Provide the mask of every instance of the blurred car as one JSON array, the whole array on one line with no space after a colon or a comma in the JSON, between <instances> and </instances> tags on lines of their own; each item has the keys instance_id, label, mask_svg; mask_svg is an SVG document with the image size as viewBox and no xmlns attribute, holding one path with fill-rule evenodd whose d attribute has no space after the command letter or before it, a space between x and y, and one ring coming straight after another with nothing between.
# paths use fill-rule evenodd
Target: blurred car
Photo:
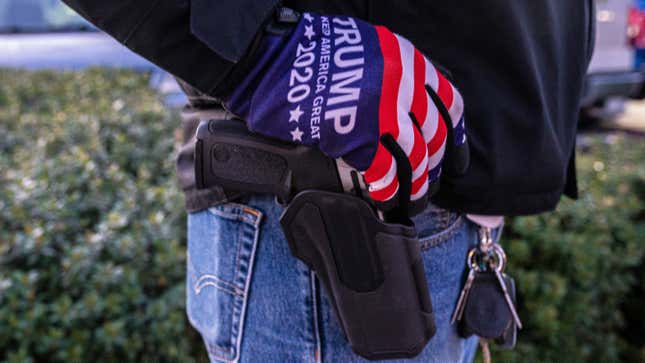
<instances>
[{"instance_id":1,"label":"blurred car","mask_svg":"<svg viewBox=\"0 0 645 363\"><path fill-rule=\"evenodd\" d=\"M582 114L583 120L592 120L609 119L623 112L625 101L630 98L644 98L643 86L645 82L645 74L642 66L643 62L642 50L636 40L645 35L645 22L641 23L641 19L645 19L645 1L639 0L595 0L596 6L596 20L595 49L588 72L582 104Z\"/></svg>"},{"instance_id":2,"label":"blurred car","mask_svg":"<svg viewBox=\"0 0 645 363\"><path fill-rule=\"evenodd\" d=\"M165 104L171 107L177 107L186 103L186 98L172 76L126 48L107 35L99 31L59 0L0 0L0 67L35 70L42 69L81 69L93 66L99 66L132 69L151 73L151 87L155 88L163 95Z\"/></svg>"}]
</instances>

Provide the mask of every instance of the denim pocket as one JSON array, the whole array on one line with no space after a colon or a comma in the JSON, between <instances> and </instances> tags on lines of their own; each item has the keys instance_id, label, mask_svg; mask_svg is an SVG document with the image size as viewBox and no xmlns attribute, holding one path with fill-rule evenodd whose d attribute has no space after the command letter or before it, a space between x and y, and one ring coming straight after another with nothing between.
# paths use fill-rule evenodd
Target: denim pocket
<instances>
[{"instance_id":1,"label":"denim pocket","mask_svg":"<svg viewBox=\"0 0 645 363\"><path fill-rule=\"evenodd\" d=\"M418 215L413 218L415 226L421 246L422 251L438 246L452 237L464 223L464 217L458 213L439 208L433 205L431 205Z\"/></svg>"},{"instance_id":2,"label":"denim pocket","mask_svg":"<svg viewBox=\"0 0 645 363\"><path fill-rule=\"evenodd\" d=\"M187 296L187 315L192 326L200 332L207 348L211 360L234 362L238 361L241 341L243 334L246 307L262 213L252 208L239 204L227 203L196 213L189 214L188 221Z\"/></svg>"}]
</instances>

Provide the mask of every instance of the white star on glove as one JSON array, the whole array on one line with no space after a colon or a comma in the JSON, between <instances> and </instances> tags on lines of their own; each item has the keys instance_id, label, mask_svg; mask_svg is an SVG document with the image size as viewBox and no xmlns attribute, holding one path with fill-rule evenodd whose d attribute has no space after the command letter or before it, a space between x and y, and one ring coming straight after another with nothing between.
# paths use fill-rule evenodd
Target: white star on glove
<instances>
[{"instance_id":1,"label":"white star on glove","mask_svg":"<svg viewBox=\"0 0 645 363\"><path fill-rule=\"evenodd\" d=\"M302 142L302 137L304 133L298 128L300 127L296 127L296 129L290 132L292 136L293 141L298 141Z\"/></svg>"},{"instance_id":2,"label":"white star on glove","mask_svg":"<svg viewBox=\"0 0 645 363\"><path fill-rule=\"evenodd\" d=\"M313 30L313 26L305 26L305 32L304 34L310 41L312 37L315 36L315 32Z\"/></svg>"},{"instance_id":3,"label":"white star on glove","mask_svg":"<svg viewBox=\"0 0 645 363\"><path fill-rule=\"evenodd\" d=\"M301 109L299 104L296 109L288 111L290 115L289 122L299 122L299 119L304 113Z\"/></svg>"},{"instance_id":4,"label":"white star on glove","mask_svg":"<svg viewBox=\"0 0 645 363\"><path fill-rule=\"evenodd\" d=\"M309 22L311 23L313 21L313 17L308 13L305 13L303 17Z\"/></svg>"}]
</instances>

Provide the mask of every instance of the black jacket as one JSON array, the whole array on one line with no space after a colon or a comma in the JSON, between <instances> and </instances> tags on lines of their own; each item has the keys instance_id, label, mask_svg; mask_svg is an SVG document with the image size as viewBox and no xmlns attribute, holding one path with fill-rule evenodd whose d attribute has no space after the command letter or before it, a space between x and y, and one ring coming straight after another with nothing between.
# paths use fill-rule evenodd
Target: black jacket
<instances>
[{"instance_id":1,"label":"black jacket","mask_svg":"<svg viewBox=\"0 0 645 363\"><path fill-rule=\"evenodd\" d=\"M432 201L443 207L471 213L512 215L535 213L553 209L563 193L576 197L574 154L574 144L579 105L585 73L592 51L594 29L593 0L431 0L411 1L306 0L302 1L283 1L284 5L295 9L356 16L375 24L382 24L406 37L435 62L447 70L464 97L467 132L471 148L471 167L463 177L442 179L440 191ZM215 97L222 95L261 27L274 13L279 0L63 0L86 18L130 48L173 74L202 93ZM185 58L200 59L199 63L185 62Z\"/></svg>"}]
</instances>

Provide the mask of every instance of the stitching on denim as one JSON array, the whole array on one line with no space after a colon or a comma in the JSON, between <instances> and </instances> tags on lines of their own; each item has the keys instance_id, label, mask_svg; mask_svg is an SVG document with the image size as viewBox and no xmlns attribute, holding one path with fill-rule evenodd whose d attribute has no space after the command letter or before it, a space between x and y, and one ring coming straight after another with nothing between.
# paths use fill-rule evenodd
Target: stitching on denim
<instances>
[{"instance_id":1,"label":"stitching on denim","mask_svg":"<svg viewBox=\"0 0 645 363\"><path fill-rule=\"evenodd\" d=\"M235 264L235 271L234 278L240 274L240 262L242 245L241 241L245 240L245 234L246 230L244 226L239 229L238 240L240 243L237 243L236 259ZM262 217L263 215L261 211L255 209L241 204L236 204L242 207L240 212L244 214L251 214L258 222ZM259 227L259 223L254 223L250 226L254 229L251 230L254 236L258 233Z\"/></svg>"},{"instance_id":2,"label":"stitching on denim","mask_svg":"<svg viewBox=\"0 0 645 363\"><path fill-rule=\"evenodd\" d=\"M240 257L241 251L243 247L244 242L244 238L245 226L243 225L242 224L238 230L237 242L238 241L236 250L235 261L235 268L233 278L233 284L237 283L236 282L237 276L239 275L240 271Z\"/></svg>"},{"instance_id":3,"label":"stitching on denim","mask_svg":"<svg viewBox=\"0 0 645 363\"><path fill-rule=\"evenodd\" d=\"M215 359L225 362L230 363L236 362L238 360L236 356L232 360L222 356L226 354L229 355L233 353L233 348L229 348L220 346L215 344L207 343L206 342L206 346L209 353L213 355Z\"/></svg>"},{"instance_id":4,"label":"stitching on denim","mask_svg":"<svg viewBox=\"0 0 645 363\"><path fill-rule=\"evenodd\" d=\"M321 323L319 320L319 314L320 304L317 285L316 284L316 277L313 271L309 271L309 275L310 287L310 291L312 299L312 318L313 322L314 338L314 357L315 363L322 363L322 358L321 350L322 352L321 331Z\"/></svg>"},{"instance_id":5,"label":"stitching on denim","mask_svg":"<svg viewBox=\"0 0 645 363\"><path fill-rule=\"evenodd\" d=\"M252 228L254 237L251 243L251 251L249 257L249 266L246 275L244 290L239 294L234 294L234 299L241 298L242 303L237 320L237 331L235 334L231 331L230 339L235 339L236 344L235 347L225 347L208 342L206 344L208 352L218 360L229 363L234 363L238 361L240 353L241 343L244 333L245 318L248 301L248 292L252 278L253 270L255 262L255 255L257 250L257 246L259 242L260 229L258 228L259 224L254 224L241 226L238 247L244 243L243 234L247 228ZM239 275L239 259L236 259L236 271L235 276ZM234 307L230 318L234 321L236 312ZM256 218L261 219L263 215L259 210ZM231 302L234 306L236 304L235 300ZM233 356L230 359L226 356Z\"/></svg>"},{"instance_id":6,"label":"stitching on denim","mask_svg":"<svg viewBox=\"0 0 645 363\"><path fill-rule=\"evenodd\" d=\"M421 250L425 250L436 247L443 243L455 234L464 221L463 215L459 215L452 224L445 229L437 233L430 236L424 238L420 240Z\"/></svg>"},{"instance_id":7,"label":"stitching on denim","mask_svg":"<svg viewBox=\"0 0 645 363\"><path fill-rule=\"evenodd\" d=\"M194 284L193 288L196 295L200 294L202 289L208 286L212 286L220 290L236 296L244 297L244 292L232 285L222 280L214 275L209 274L205 274L200 276ZM211 279L215 281L202 281L206 279Z\"/></svg>"},{"instance_id":8,"label":"stitching on denim","mask_svg":"<svg viewBox=\"0 0 645 363\"><path fill-rule=\"evenodd\" d=\"M216 206L211 207L207 209L211 214L224 218L234 220L239 220L252 225L252 226L257 227L260 219L262 215L262 212L254 208L252 208L246 205L235 203L224 203ZM233 209L233 211L223 210L223 208L229 209Z\"/></svg>"},{"instance_id":9,"label":"stitching on denim","mask_svg":"<svg viewBox=\"0 0 645 363\"><path fill-rule=\"evenodd\" d=\"M234 361L240 360L239 359L241 344L244 334L245 320L248 301L248 293L253 275L253 273L255 262L255 257L260 234L259 222L263 216L262 212L258 211L257 219L258 223L254 224L254 235L251 252L249 256L249 263L244 290L245 296L242 300L242 305L239 318Z\"/></svg>"},{"instance_id":10,"label":"stitching on denim","mask_svg":"<svg viewBox=\"0 0 645 363\"><path fill-rule=\"evenodd\" d=\"M208 208L208 212L216 216L232 220L238 220L240 219L240 215L239 213L235 213L222 210L219 205L217 206ZM231 203L227 203L228 206Z\"/></svg>"},{"instance_id":11,"label":"stitching on denim","mask_svg":"<svg viewBox=\"0 0 645 363\"><path fill-rule=\"evenodd\" d=\"M317 317L317 303L315 283L313 272L303 263L297 263L296 267L299 283L306 280L306 289L301 291L304 298L302 302L302 311L298 310L304 315L303 326L302 343L303 349L301 361L312 362L316 360L310 358L316 356L316 351L319 347L319 335Z\"/></svg>"},{"instance_id":12,"label":"stitching on denim","mask_svg":"<svg viewBox=\"0 0 645 363\"><path fill-rule=\"evenodd\" d=\"M200 281L205 278L211 278L228 287L234 290L241 291L240 289L239 289L233 284L221 279L215 275L209 274L201 274L196 283L198 285Z\"/></svg>"},{"instance_id":13,"label":"stitching on denim","mask_svg":"<svg viewBox=\"0 0 645 363\"><path fill-rule=\"evenodd\" d=\"M234 291L230 290L225 287L219 285L215 282L211 281L208 281L203 283L194 289L197 291L196 294L199 294L204 287L211 286L221 291L229 294L235 297L239 297L243 298L244 296L239 294Z\"/></svg>"},{"instance_id":14,"label":"stitching on denim","mask_svg":"<svg viewBox=\"0 0 645 363\"><path fill-rule=\"evenodd\" d=\"M234 299L231 303L235 306L237 298L241 299L242 304L237 319L237 332L231 331L230 339L235 339L236 347L225 347L208 342L206 344L209 353L213 355L215 359L232 363L237 362L239 358L241 343L244 333L245 318L248 301L248 292L252 278L257 247L259 240L260 230L259 226L264 214L260 211L243 204L233 203L225 203L207 209L213 215L226 219L243 223L238 230L238 239L236 255L234 279L240 275L240 265L241 251L246 240L245 233L250 230L253 235L253 239L251 243L251 251L249 257L248 271L246 273L244 291L233 284L225 282L213 275L209 275L217 282L208 281L202 285L200 289L207 285L211 285L223 291L233 295ZM231 318L235 324L236 316L235 307L233 307ZM231 291L215 283L220 282L224 285L235 290ZM226 355L233 356L230 360Z\"/></svg>"}]
</instances>

